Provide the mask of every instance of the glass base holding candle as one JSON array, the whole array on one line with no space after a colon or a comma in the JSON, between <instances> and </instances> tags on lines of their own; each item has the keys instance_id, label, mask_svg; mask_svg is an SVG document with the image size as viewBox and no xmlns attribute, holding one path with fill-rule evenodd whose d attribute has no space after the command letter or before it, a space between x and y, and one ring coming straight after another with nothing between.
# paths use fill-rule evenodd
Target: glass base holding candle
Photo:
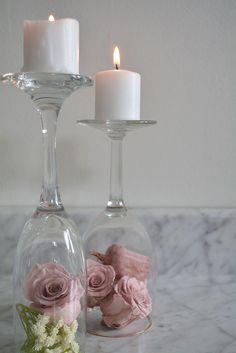
<instances>
[{"instance_id":1,"label":"glass base holding candle","mask_svg":"<svg viewBox=\"0 0 236 353\"><path fill-rule=\"evenodd\" d=\"M44 164L42 190L38 207L32 216L25 225L18 242L14 270L14 308L15 352L28 353L64 352L83 353L85 349L86 321L86 274L84 256L79 233L76 226L66 213L62 204L57 183L56 160L56 133L57 119L62 103L71 93L79 88L92 85L92 80L87 77L67 74L21 73L19 74L6 74L0 77L2 83L11 84L21 89L29 95L35 104L40 114L42 129Z\"/></svg>"},{"instance_id":2,"label":"glass base holding candle","mask_svg":"<svg viewBox=\"0 0 236 353\"><path fill-rule=\"evenodd\" d=\"M84 235L84 248L87 261L87 303L88 307L87 316L87 331L91 334L104 337L119 338L138 335L149 329L152 325L151 316L153 304L153 293L155 289L155 259L152 253L152 246L149 236L142 225L127 209L124 203L122 193L122 142L127 132L143 127L153 125L155 121L140 120L136 121L126 120L113 121L81 120L80 125L93 127L105 132L111 141L110 197L106 208L94 221Z\"/></svg>"}]
</instances>

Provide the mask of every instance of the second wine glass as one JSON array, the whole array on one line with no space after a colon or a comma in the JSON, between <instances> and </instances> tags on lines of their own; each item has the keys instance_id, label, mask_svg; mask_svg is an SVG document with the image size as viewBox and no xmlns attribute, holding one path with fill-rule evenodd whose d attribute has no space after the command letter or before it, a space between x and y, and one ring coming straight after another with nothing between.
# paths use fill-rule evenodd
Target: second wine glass
<instances>
[{"instance_id":1,"label":"second wine glass","mask_svg":"<svg viewBox=\"0 0 236 353\"><path fill-rule=\"evenodd\" d=\"M83 126L93 127L106 133L111 142L110 188L109 197L105 210L99 214L84 235L84 248L87 261L87 329L89 333L100 336L118 338L141 334L151 326L152 296L153 285L155 278L155 266L153 262L151 241L146 231L142 225L127 209L123 200L122 179L122 142L127 133L142 127L153 125L155 121L138 120L134 121L126 120L114 121L82 120L77 122Z\"/></svg>"}]
</instances>

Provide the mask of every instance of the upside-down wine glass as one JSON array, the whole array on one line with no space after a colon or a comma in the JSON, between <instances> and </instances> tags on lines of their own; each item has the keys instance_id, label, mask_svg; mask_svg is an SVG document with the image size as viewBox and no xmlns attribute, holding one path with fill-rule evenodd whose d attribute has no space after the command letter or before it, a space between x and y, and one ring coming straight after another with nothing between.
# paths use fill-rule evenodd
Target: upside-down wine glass
<instances>
[{"instance_id":1,"label":"upside-down wine glass","mask_svg":"<svg viewBox=\"0 0 236 353\"><path fill-rule=\"evenodd\" d=\"M79 125L92 127L104 131L111 141L110 191L107 205L104 211L98 215L84 235L84 249L87 262L87 294L88 298L87 325L87 331L92 334L100 336L118 338L141 334L151 326L152 298L153 285L155 280L155 268L150 238L142 225L127 209L123 200L122 187L122 142L127 133L142 127L151 126L157 122L149 120L98 120L78 120Z\"/></svg>"},{"instance_id":2,"label":"upside-down wine glass","mask_svg":"<svg viewBox=\"0 0 236 353\"><path fill-rule=\"evenodd\" d=\"M27 93L35 104L40 114L41 119L44 163L42 188L39 205L33 215L26 223L20 236L18 243L14 269L14 313L15 349L16 353L53 352L64 352L83 353L85 349L86 319L86 301L85 297L86 277L85 262L79 234L75 225L68 216L62 204L57 181L56 158L56 130L58 114L65 99L74 91L82 87L91 86L94 82L89 78L84 76L54 73L18 73L16 74L5 74L0 77L0 82L13 85Z\"/></svg>"}]
</instances>

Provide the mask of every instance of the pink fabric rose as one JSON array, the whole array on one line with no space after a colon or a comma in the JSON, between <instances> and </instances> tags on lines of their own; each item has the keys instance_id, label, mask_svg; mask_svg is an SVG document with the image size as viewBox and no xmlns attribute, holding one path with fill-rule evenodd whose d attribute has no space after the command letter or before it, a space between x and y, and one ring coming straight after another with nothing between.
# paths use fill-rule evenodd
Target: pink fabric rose
<instances>
[{"instance_id":1,"label":"pink fabric rose","mask_svg":"<svg viewBox=\"0 0 236 353\"><path fill-rule=\"evenodd\" d=\"M103 320L105 324L109 327L117 328L121 328L126 326L134 320L144 318L150 314L152 308L151 299L148 292L147 288L144 282L140 281L133 277L124 276L115 284L114 289L114 293L111 294L100 303L100 307L103 314Z\"/></svg>"},{"instance_id":2,"label":"pink fabric rose","mask_svg":"<svg viewBox=\"0 0 236 353\"><path fill-rule=\"evenodd\" d=\"M47 315L54 319L58 319L62 317L67 325L70 325L78 316L81 310L80 299L84 295L84 290L78 277L73 277L62 265L51 263L46 263L42 264L36 264L26 278L24 284L24 294L27 299L32 302L31 306L43 314Z\"/></svg>"},{"instance_id":3,"label":"pink fabric rose","mask_svg":"<svg viewBox=\"0 0 236 353\"><path fill-rule=\"evenodd\" d=\"M88 259L87 262L87 283L88 305L89 307L93 307L99 305L99 301L106 297L112 290L116 274L112 266L107 265L107 266L92 260Z\"/></svg>"}]
</instances>

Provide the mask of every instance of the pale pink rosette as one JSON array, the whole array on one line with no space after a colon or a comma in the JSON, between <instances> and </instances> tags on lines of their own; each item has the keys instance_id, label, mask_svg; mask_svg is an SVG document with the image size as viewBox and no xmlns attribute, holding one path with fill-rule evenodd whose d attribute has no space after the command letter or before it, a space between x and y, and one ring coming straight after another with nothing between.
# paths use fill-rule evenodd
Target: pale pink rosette
<instances>
[{"instance_id":1,"label":"pale pink rosette","mask_svg":"<svg viewBox=\"0 0 236 353\"><path fill-rule=\"evenodd\" d=\"M124 276L115 284L114 288L114 292L112 293L100 303L100 307L103 314L102 318L105 324L109 327L117 328L121 328L126 326L134 320L144 318L150 314L152 307L151 299L148 292L147 288L144 282L140 281L133 277Z\"/></svg>"},{"instance_id":2,"label":"pale pink rosette","mask_svg":"<svg viewBox=\"0 0 236 353\"><path fill-rule=\"evenodd\" d=\"M49 316L54 320L62 318L67 325L69 325L79 316L81 309L80 300L84 293L84 291L79 278L73 276L61 265L53 263L46 263L42 264L36 264L26 278L24 284L24 291L25 297L31 302L31 307L36 309L41 313Z\"/></svg>"},{"instance_id":3,"label":"pale pink rosette","mask_svg":"<svg viewBox=\"0 0 236 353\"><path fill-rule=\"evenodd\" d=\"M99 302L107 296L112 290L116 274L112 266L107 265L107 266L92 260L88 258L87 263L87 283L88 307L93 307L99 305Z\"/></svg>"}]
</instances>

